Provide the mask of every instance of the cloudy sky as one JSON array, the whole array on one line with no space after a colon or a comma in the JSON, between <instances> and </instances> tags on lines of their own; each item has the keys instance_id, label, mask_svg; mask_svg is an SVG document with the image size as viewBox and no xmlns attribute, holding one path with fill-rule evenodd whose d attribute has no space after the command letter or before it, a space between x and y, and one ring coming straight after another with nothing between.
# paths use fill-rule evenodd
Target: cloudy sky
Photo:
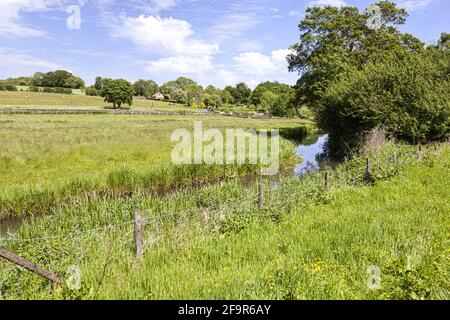
<instances>
[{"instance_id":1,"label":"cloudy sky","mask_svg":"<svg viewBox=\"0 0 450 320\"><path fill-rule=\"evenodd\" d=\"M298 75L287 72L285 57L289 46L297 41L299 34L297 26L307 6L328 4L335 5L354 5L364 9L373 1L367 0L158 0L0 0L0 79L12 76L31 75L37 71L47 71L55 69L67 69L91 83L96 76L123 78L133 81L141 78L156 80L159 84L183 75L192 78L204 85L213 84L221 87L243 81L253 87L261 81L274 80L294 84ZM411 15L403 30L412 33L427 42L435 42L443 31L450 32L450 0L398 0L399 5L408 9Z\"/></svg>"}]
</instances>

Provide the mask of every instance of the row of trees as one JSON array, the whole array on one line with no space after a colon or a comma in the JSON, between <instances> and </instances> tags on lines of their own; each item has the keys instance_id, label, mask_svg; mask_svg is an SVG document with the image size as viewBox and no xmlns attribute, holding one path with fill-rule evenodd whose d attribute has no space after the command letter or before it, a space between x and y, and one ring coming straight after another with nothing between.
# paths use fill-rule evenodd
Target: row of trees
<instances>
[{"instance_id":1,"label":"row of trees","mask_svg":"<svg viewBox=\"0 0 450 320\"><path fill-rule=\"evenodd\" d=\"M294 88L286 84L282 84L277 82L264 82L257 86L253 91L244 83L240 83L235 86L228 86L223 90L211 85L205 88L193 80L185 77L179 77L178 79L167 82L160 86L155 81L149 80L139 80L134 83L133 86L135 96L144 97L148 99L162 99L173 102L201 108L217 109L225 105L238 105L271 113L277 116L292 116L297 114L297 108L295 98L295 92ZM86 89L86 95L104 96L103 88L105 79L97 77L94 85Z\"/></svg>"},{"instance_id":2,"label":"row of trees","mask_svg":"<svg viewBox=\"0 0 450 320\"><path fill-rule=\"evenodd\" d=\"M450 69L449 34L443 33L437 45L427 46L411 34L399 32L398 26L405 23L408 13L390 1L379 1L362 13L355 7L313 7L307 9L305 19L300 22L300 42L292 46L293 52L288 58L290 71L298 71L301 76L296 85L295 100L297 105L306 105L312 109L316 115L320 127L330 133L330 146L333 151L342 151L347 145L356 146L362 141L361 137L382 125L394 136L412 142L438 140L450 135ZM378 24L367 23L373 16L376 11Z\"/></svg>"},{"instance_id":3,"label":"row of trees","mask_svg":"<svg viewBox=\"0 0 450 320\"><path fill-rule=\"evenodd\" d=\"M79 77L75 76L71 73L67 71L63 70L57 70L55 71L46 73L40 72L35 73L32 77L27 77L9 78L0 82L5 84L19 86L49 87L54 88L60 88L81 89L85 87L85 82Z\"/></svg>"}]
</instances>

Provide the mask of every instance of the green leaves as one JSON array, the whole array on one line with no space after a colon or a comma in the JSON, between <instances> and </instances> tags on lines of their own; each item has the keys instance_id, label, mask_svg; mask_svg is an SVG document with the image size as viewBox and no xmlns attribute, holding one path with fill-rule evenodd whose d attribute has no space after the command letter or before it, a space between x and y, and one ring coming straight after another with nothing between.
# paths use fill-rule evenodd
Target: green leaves
<instances>
[{"instance_id":1,"label":"green leaves","mask_svg":"<svg viewBox=\"0 0 450 320\"><path fill-rule=\"evenodd\" d=\"M132 85L128 81L121 79L116 80L112 80L108 79L109 80L104 81L102 92L106 102L113 103L114 108L121 108L122 104L127 104L131 106L133 102L133 97L135 93Z\"/></svg>"}]
</instances>

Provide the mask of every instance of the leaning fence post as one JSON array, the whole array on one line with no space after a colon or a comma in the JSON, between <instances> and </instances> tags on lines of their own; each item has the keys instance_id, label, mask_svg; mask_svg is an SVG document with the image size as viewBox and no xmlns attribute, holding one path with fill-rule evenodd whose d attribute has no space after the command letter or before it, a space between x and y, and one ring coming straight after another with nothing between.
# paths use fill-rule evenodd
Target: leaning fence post
<instances>
[{"instance_id":1,"label":"leaning fence post","mask_svg":"<svg viewBox=\"0 0 450 320\"><path fill-rule=\"evenodd\" d=\"M261 210L262 210L263 206L263 186L260 182L258 185L258 209Z\"/></svg>"},{"instance_id":2,"label":"leaning fence post","mask_svg":"<svg viewBox=\"0 0 450 320\"><path fill-rule=\"evenodd\" d=\"M366 180L369 181L370 181L371 177L372 167L371 162L369 158L367 158L366 161Z\"/></svg>"},{"instance_id":3,"label":"leaning fence post","mask_svg":"<svg viewBox=\"0 0 450 320\"><path fill-rule=\"evenodd\" d=\"M324 187L326 191L329 187L329 177L330 173L327 171L325 171L324 174Z\"/></svg>"},{"instance_id":4,"label":"leaning fence post","mask_svg":"<svg viewBox=\"0 0 450 320\"><path fill-rule=\"evenodd\" d=\"M22 267L48 280L54 282L52 283L57 284L61 282L61 280L59 276L53 273L43 269L36 264L26 259L4 249L0 247L0 257L1 257Z\"/></svg>"},{"instance_id":5,"label":"leaning fence post","mask_svg":"<svg viewBox=\"0 0 450 320\"><path fill-rule=\"evenodd\" d=\"M144 253L143 238L143 230L142 219L141 215L139 211L134 212L134 233L135 241L136 255L138 259L142 258Z\"/></svg>"}]
</instances>

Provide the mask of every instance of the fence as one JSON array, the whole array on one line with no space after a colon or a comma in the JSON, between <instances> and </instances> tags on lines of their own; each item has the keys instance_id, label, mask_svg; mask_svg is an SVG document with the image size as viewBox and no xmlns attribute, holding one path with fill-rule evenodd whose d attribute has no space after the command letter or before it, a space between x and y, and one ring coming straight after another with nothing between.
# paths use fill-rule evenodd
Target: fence
<instances>
[{"instance_id":1,"label":"fence","mask_svg":"<svg viewBox=\"0 0 450 320\"><path fill-rule=\"evenodd\" d=\"M25 245L33 244L60 239L72 240L73 241L79 239L82 235L99 234L108 230L119 229L123 232L123 227L127 227L131 228L130 241L134 242L134 259L138 262L142 260L146 251L150 246L155 247L160 240L164 237L161 230L164 219L171 217L179 217L185 214L200 217L206 225L213 220L213 215L222 223L231 218L227 213L232 212L241 212L247 208L252 208L259 212L266 209L274 208L277 204L275 196L283 192L289 194L291 192L287 186L282 184L280 188L269 189L261 180L258 184L256 195L245 201L241 201L238 203L234 200L228 201L218 209L209 212L205 211L200 215L197 209L193 209L182 212L161 212L156 215L148 214L144 216L140 210L133 212L131 219L117 224L113 224L86 230L75 230L69 233L49 235L44 237L24 238L11 237L5 238L0 238L0 257L1 257L46 279L58 286L64 279L62 275L49 271L26 259L14 253L7 250L4 245L19 243ZM350 184L358 179L367 183L372 181L372 174L375 167L381 165L368 158L364 162L364 167L360 175L351 177L343 177L344 185ZM320 188L325 192L332 188L333 177L332 172L325 170L322 175L318 175L323 181ZM391 166L402 165L399 154L395 152L381 162L386 166ZM154 234L151 243L146 243L144 233L149 224L154 224ZM415 161L423 161L425 157L424 147L420 146L414 156L407 159ZM286 205L290 206L297 201L293 196L289 198L291 202ZM343 173L335 172L336 177ZM14 267L2 270L15 270ZM270 198L265 202L265 197ZM111 245L109 250L113 250ZM111 256L109 251L107 256ZM438 151L436 147L433 150ZM448 142L450 145L450 138Z\"/></svg>"}]
</instances>

